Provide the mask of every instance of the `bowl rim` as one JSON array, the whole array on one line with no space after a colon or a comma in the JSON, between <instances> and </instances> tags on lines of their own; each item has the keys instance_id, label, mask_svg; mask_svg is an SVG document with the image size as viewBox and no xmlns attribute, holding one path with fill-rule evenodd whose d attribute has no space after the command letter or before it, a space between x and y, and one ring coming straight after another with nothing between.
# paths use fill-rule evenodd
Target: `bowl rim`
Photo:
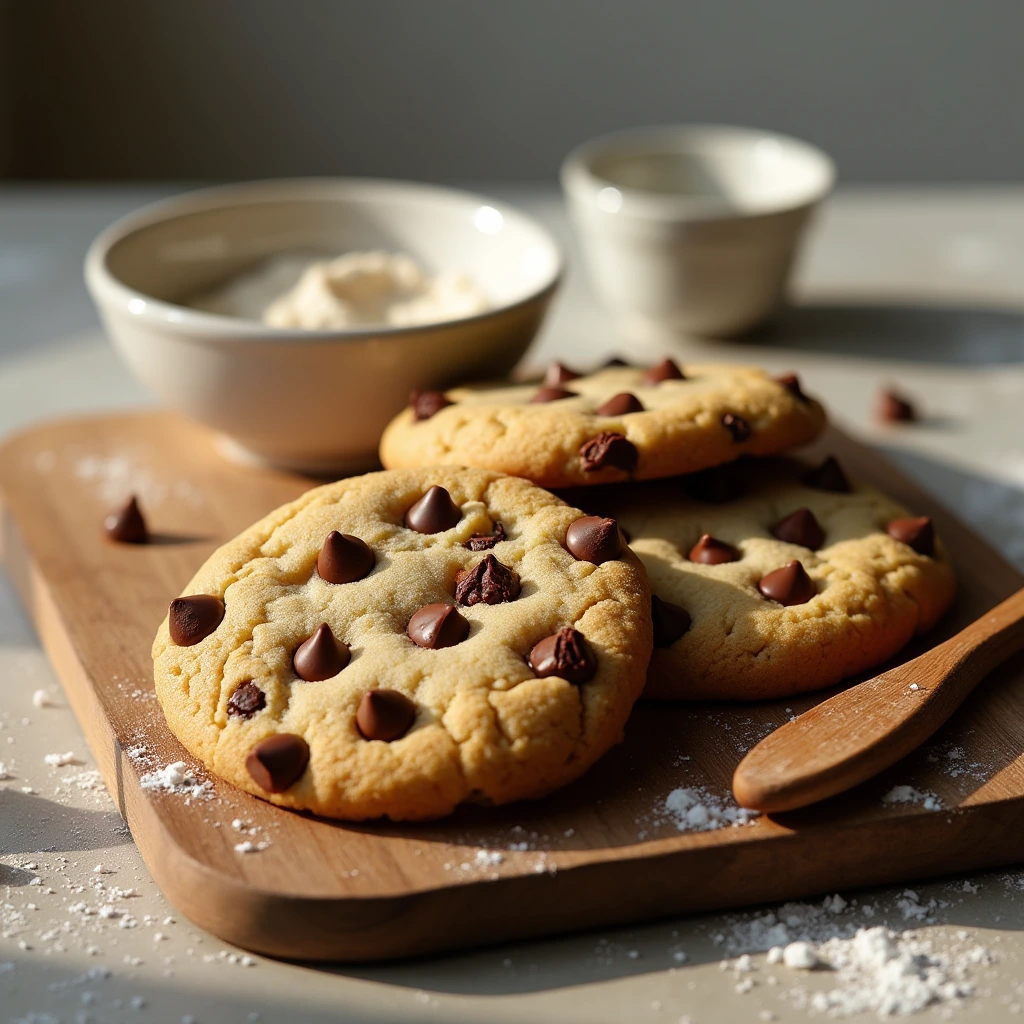
<instances>
[{"instance_id":1,"label":"bowl rim","mask_svg":"<svg viewBox=\"0 0 1024 1024\"><path fill-rule=\"evenodd\" d=\"M596 212L610 216L618 214L663 220L668 218L691 222L736 221L783 214L814 206L830 193L836 182L836 164L827 153L814 144L790 135L766 129L716 123L675 123L644 126L615 131L586 140L568 153L561 164L560 175L563 190L569 198L582 200ZM724 210L719 203L698 197L660 193L620 185L598 175L591 168L596 159L616 150L692 152L709 140L723 137L745 142L772 141L785 147L817 167L821 181L803 196L782 202L767 202L748 209ZM619 206L611 208L600 203L599 194L608 186L619 192Z\"/></svg>"},{"instance_id":2,"label":"bowl rim","mask_svg":"<svg viewBox=\"0 0 1024 1024\"><path fill-rule=\"evenodd\" d=\"M470 190L399 179L321 176L266 179L222 184L188 190L151 202L118 218L97 235L86 252L83 269L86 285L97 307L109 305L140 320L170 325L185 333L222 341L319 343L401 337L478 324L548 299L564 279L566 262L563 249L546 225L513 205ZM230 206L289 199L345 198L341 193L376 192L408 191L492 206L507 219L518 220L539 235L553 256L552 271L544 281L521 299L496 306L470 316L410 325L363 325L352 328L307 329L270 327L259 321L207 312L153 297L124 283L111 270L106 259L114 246L132 234L174 217Z\"/></svg>"}]
</instances>

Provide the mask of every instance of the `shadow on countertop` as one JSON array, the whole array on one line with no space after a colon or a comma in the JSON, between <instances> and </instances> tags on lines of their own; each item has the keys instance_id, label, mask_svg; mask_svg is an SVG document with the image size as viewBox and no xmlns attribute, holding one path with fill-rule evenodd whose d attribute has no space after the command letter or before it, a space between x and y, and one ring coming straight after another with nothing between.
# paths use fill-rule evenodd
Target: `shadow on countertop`
<instances>
[{"instance_id":1,"label":"shadow on countertop","mask_svg":"<svg viewBox=\"0 0 1024 1024\"><path fill-rule=\"evenodd\" d=\"M868 359L902 360L933 364L979 366L1024 363L1024 310L1001 310L981 307L883 303L847 304L814 303L786 307L773 321L742 339L750 344L853 356Z\"/></svg>"}]
</instances>

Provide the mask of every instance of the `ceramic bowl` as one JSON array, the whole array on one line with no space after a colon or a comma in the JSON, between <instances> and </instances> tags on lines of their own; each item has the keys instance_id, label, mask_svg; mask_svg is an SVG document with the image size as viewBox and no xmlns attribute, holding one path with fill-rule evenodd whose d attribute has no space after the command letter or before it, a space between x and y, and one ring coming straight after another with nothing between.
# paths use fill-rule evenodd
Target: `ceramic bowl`
<instances>
[{"instance_id":1,"label":"ceramic bowl","mask_svg":"<svg viewBox=\"0 0 1024 1024\"><path fill-rule=\"evenodd\" d=\"M85 278L108 334L134 374L166 404L223 434L230 454L283 467L322 474L361 469L374 462L380 433L415 388L440 388L468 378L501 376L518 361L535 335L561 276L562 260L557 245L540 224L504 204L466 192L420 184L358 179L320 179L238 184L192 192L154 204L115 223L96 239L85 258ZM200 312L183 304L272 256L295 251L333 255L353 250L383 250L408 253L431 273L452 268L467 272L490 300L491 308L481 315L418 326L313 331L273 329L258 322Z\"/></svg>"},{"instance_id":2,"label":"ceramic bowl","mask_svg":"<svg viewBox=\"0 0 1024 1024\"><path fill-rule=\"evenodd\" d=\"M815 147L784 135L733 127L681 125L633 130L597 138L572 151L562 166L562 184L595 290L631 339L662 342L688 335L717 337L739 334L769 317L781 303L802 235L814 210L831 189L835 174L831 159Z\"/></svg>"}]
</instances>

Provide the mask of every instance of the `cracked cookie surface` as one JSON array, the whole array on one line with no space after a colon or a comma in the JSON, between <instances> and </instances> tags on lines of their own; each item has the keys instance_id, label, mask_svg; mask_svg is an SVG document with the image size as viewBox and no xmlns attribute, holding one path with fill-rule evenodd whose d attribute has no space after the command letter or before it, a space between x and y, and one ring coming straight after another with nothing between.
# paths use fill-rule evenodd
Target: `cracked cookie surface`
<instances>
[{"instance_id":1,"label":"cracked cookie surface","mask_svg":"<svg viewBox=\"0 0 1024 1024\"><path fill-rule=\"evenodd\" d=\"M867 485L847 480L833 460L816 470L789 458L742 461L693 478L619 488L576 490L566 496L589 510L616 517L647 570L655 598L655 643L644 696L665 699L775 699L824 687L884 662L916 635L930 628L952 603L955 586L952 568L931 524Z\"/></svg>"},{"instance_id":2,"label":"cracked cookie surface","mask_svg":"<svg viewBox=\"0 0 1024 1024\"><path fill-rule=\"evenodd\" d=\"M191 581L156 634L153 649L157 693L171 729L197 759L237 786L280 805L346 819L421 819L446 815L462 802L499 803L542 795L576 778L616 741L642 688L651 647L650 593L643 568L627 547L600 564L573 555L565 546L566 532L583 514L530 482L487 472L445 467L369 474L320 487L269 514L212 555ZM580 661L592 670L581 682Z\"/></svg>"},{"instance_id":3,"label":"cracked cookie surface","mask_svg":"<svg viewBox=\"0 0 1024 1024\"><path fill-rule=\"evenodd\" d=\"M636 479L652 479L696 471L730 461L743 454L769 455L815 439L826 421L822 405L803 394L794 376L776 379L758 368L730 365L664 363L650 369L616 366L578 377L556 363L543 385L478 386L415 394L411 405L392 421L381 439L380 456L385 467L396 468L437 464L467 465L523 476L545 487L567 487Z\"/></svg>"}]
</instances>

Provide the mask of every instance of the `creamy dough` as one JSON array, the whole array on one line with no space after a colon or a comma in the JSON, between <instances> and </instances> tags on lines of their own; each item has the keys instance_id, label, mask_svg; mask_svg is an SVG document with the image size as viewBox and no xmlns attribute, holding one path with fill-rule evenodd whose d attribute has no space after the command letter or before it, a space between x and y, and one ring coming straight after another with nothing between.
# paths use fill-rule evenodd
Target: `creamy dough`
<instances>
[{"instance_id":1,"label":"creamy dough","mask_svg":"<svg viewBox=\"0 0 1024 1024\"><path fill-rule=\"evenodd\" d=\"M260 320L269 326L290 329L324 330L377 325L410 326L464 318L486 311L490 306L485 295L465 273L450 269L430 276L408 255L382 252L351 252L330 260L311 260L293 254L275 257L191 303L193 308L229 316Z\"/></svg>"}]
</instances>

